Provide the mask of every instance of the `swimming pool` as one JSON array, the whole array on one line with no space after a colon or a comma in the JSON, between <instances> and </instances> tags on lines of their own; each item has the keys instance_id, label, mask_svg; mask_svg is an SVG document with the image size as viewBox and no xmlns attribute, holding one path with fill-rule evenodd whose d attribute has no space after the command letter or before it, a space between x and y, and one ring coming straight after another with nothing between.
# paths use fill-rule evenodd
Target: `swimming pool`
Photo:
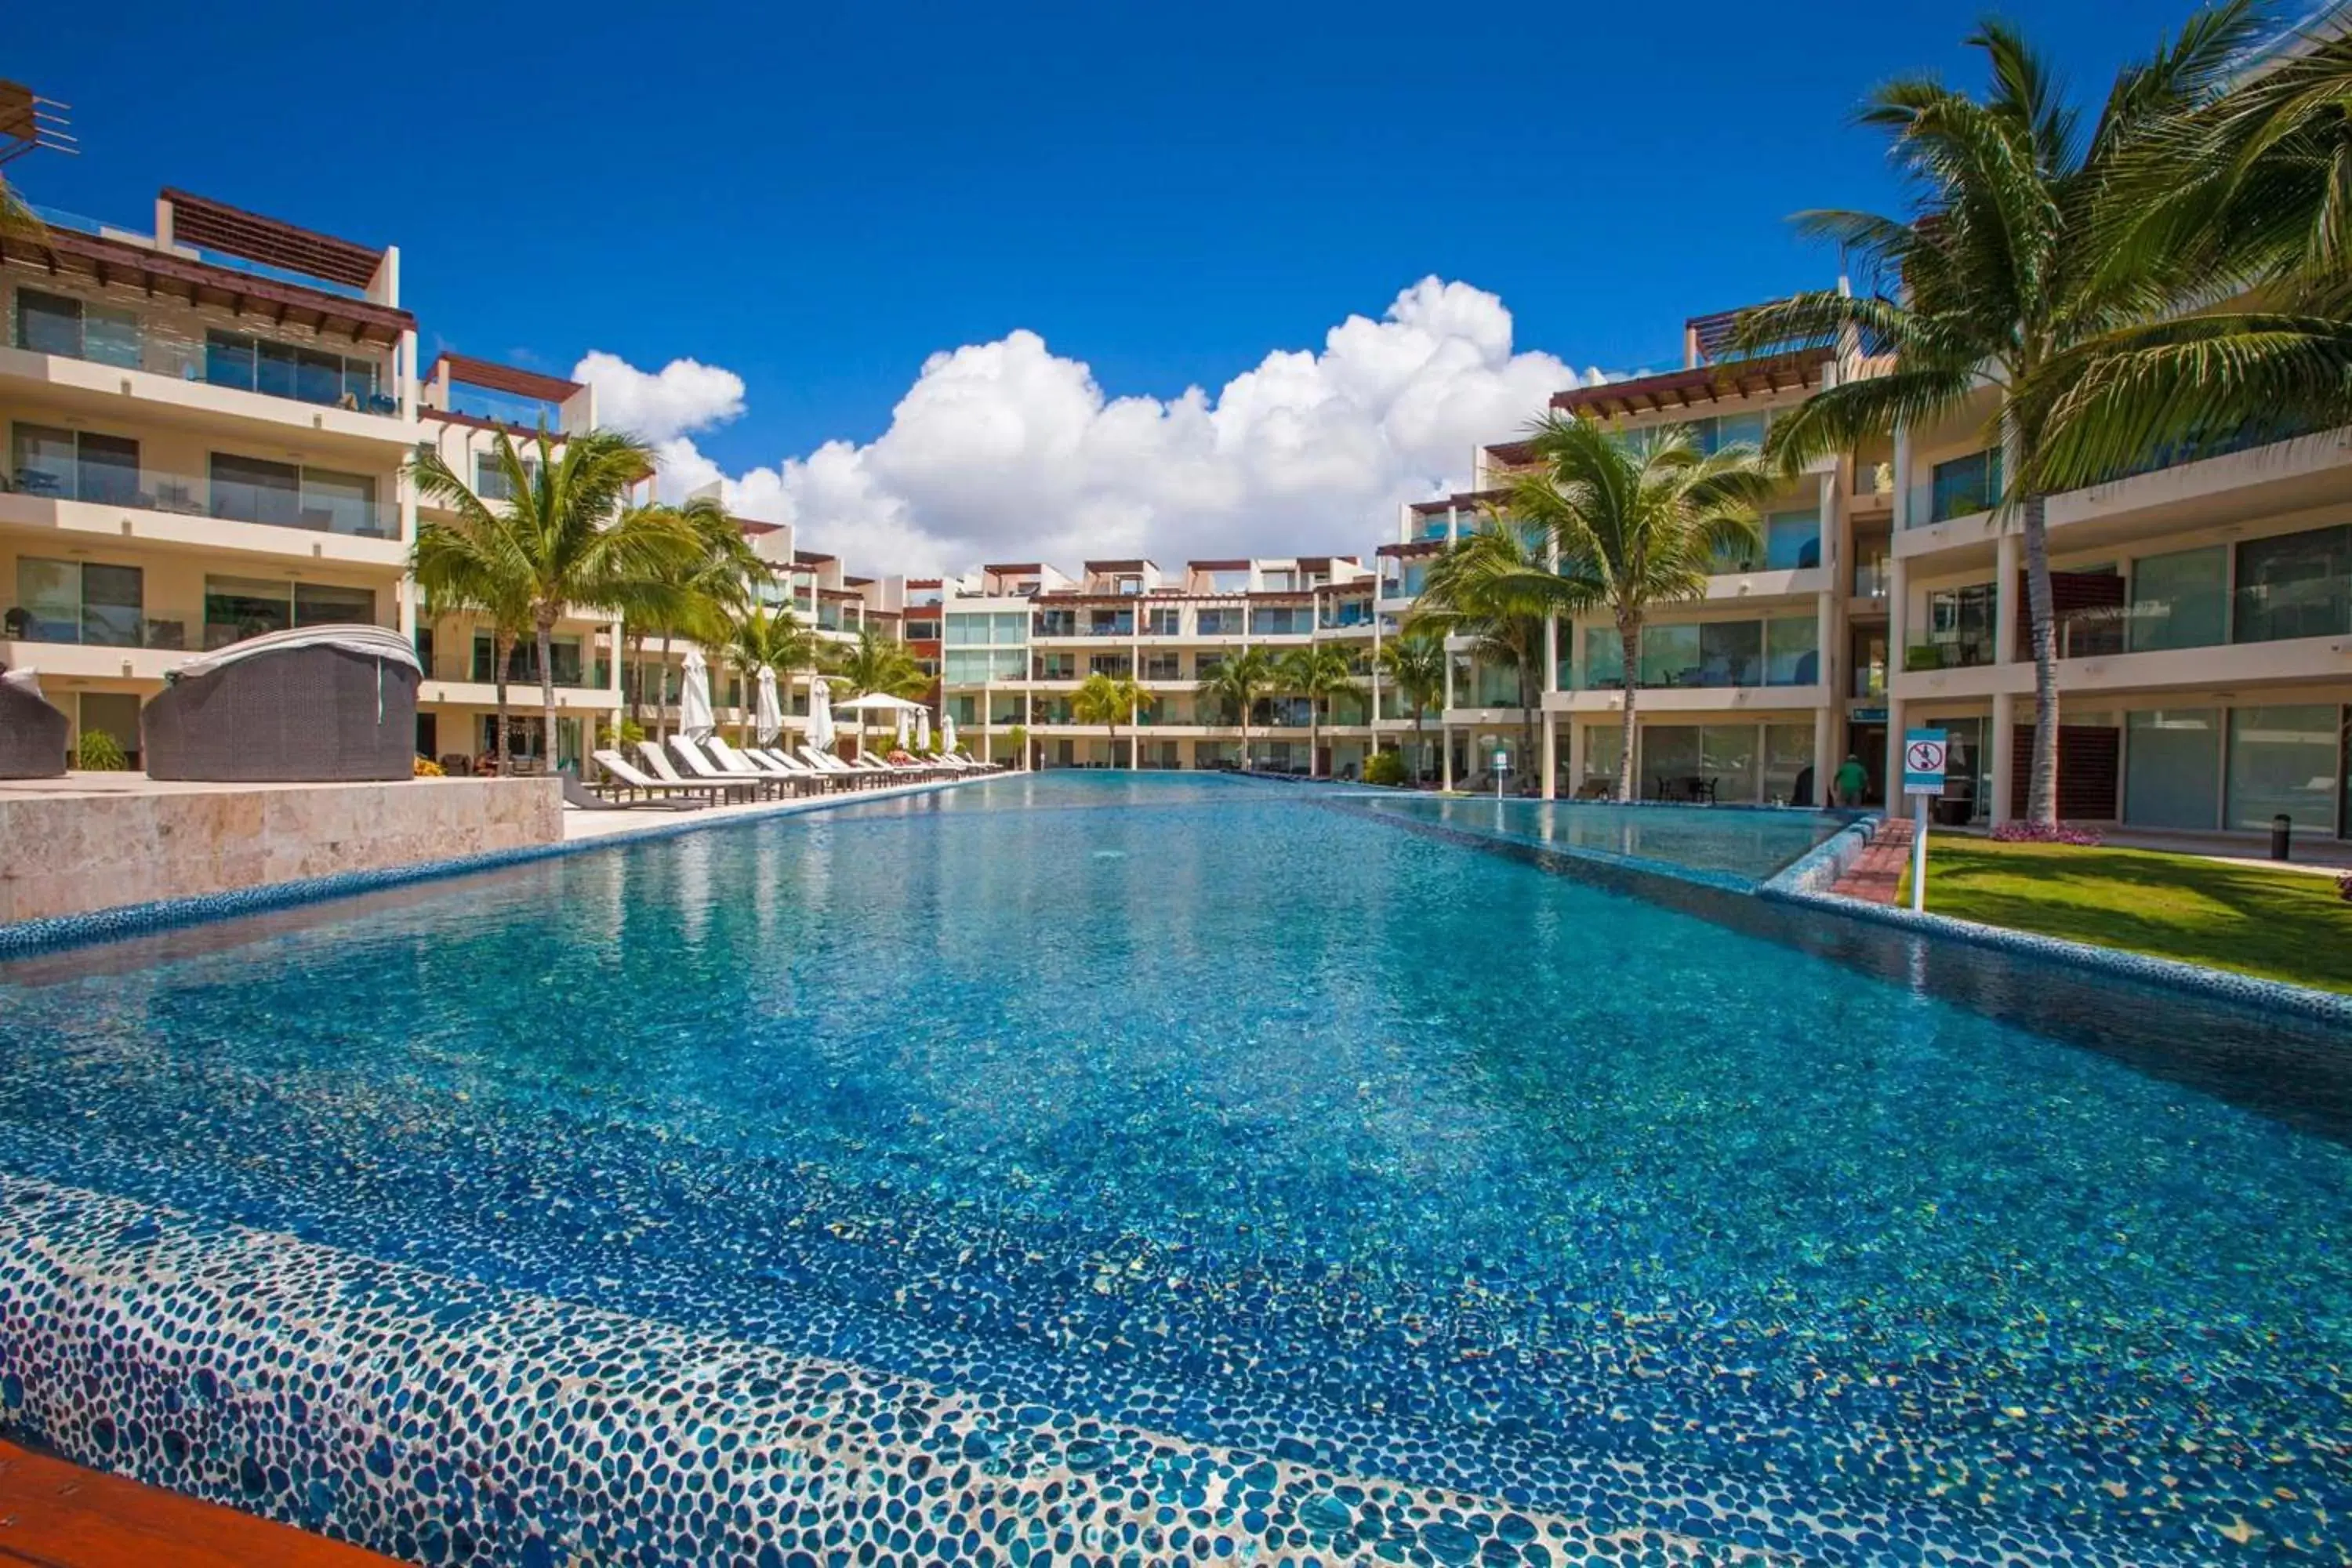
<instances>
[{"instance_id":1,"label":"swimming pool","mask_svg":"<svg viewBox=\"0 0 2352 1568\"><path fill-rule=\"evenodd\" d=\"M1589 882L1380 821L1346 793L1213 778L1056 773L615 847L457 881L0 964L0 1422L84 1458L432 1561L814 1561L863 1545L902 1561L1079 1555L1477 1561L2178 1562L2339 1556L2352 1495L2352 1100L2341 1033L1786 910L1704 884Z\"/></svg>"}]
</instances>

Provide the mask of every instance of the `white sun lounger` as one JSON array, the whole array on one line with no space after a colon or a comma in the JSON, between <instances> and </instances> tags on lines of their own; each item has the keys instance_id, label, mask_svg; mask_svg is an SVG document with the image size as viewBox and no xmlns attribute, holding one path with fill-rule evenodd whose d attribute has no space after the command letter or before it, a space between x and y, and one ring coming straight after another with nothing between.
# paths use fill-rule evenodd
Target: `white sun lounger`
<instances>
[{"instance_id":1,"label":"white sun lounger","mask_svg":"<svg viewBox=\"0 0 2352 1568\"><path fill-rule=\"evenodd\" d=\"M708 791L739 799L755 798L759 788L757 782L719 773L705 759L699 767L688 764L695 776L691 781L680 775L671 762L669 753L657 742L648 740L639 744L650 772L673 784L693 784ZM674 745L680 737L672 737ZM682 750L678 754L682 759L686 754Z\"/></svg>"},{"instance_id":2,"label":"white sun lounger","mask_svg":"<svg viewBox=\"0 0 2352 1568\"><path fill-rule=\"evenodd\" d=\"M840 781L808 763L796 758L778 748L758 748L753 754L771 763L814 791L827 791L839 786Z\"/></svg>"},{"instance_id":3,"label":"white sun lounger","mask_svg":"<svg viewBox=\"0 0 2352 1568\"><path fill-rule=\"evenodd\" d=\"M646 774L632 764L617 751L606 749L592 752L594 759L624 794L634 793L650 803L695 805L714 795L714 792L698 785L669 782Z\"/></svg>"},{"instance_id":4,"label":"white sun lounger","mask_svg":"<svg viewBox=\"0 0 2352 1568\"><path fill-rule=\"evenodd\" d=\"M869 780L873 776L869 771L854 767L834 755L803 742L798 749L799 754L812 765L827 775L860 783Z\"/></svg>"},{"instance_id":5,"label":"white sun lounger","mask_svg":"<svg viewBox=\"0 0 2352 1568\"><path fill-rule=\"evenodd\" d=\"M705 749L721 769L741 775L773 782L780 786L790 785L798 794L803 789L801 776L775 767L754 748L736 749L715 735L704 742Z\"/></svg>"},{"instance_id":6,"label":"white sun lounger","mask_svg":"<svg viewBox=\"0 0 2352 1568\"><path fill-rule=\"evenodd\" d=\"M781 786L771 775L751 771L748 763L740 770L724 766L718 763L693 740L682 734L673 734L669 740L670 748L690 774L696 777L749 791L756 797L775 795L781 793Z\"/></svg>"}]
</instances>

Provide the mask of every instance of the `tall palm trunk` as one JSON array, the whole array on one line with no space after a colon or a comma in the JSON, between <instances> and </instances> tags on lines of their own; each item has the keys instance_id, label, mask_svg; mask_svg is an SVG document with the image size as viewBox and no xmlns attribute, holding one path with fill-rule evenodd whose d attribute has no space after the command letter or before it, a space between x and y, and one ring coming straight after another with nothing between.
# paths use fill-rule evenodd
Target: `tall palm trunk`
<instances>
[{"instance_id":1,"label":"tall palm trunk","mask_svg":"<svg viewBox=\"0 0 2352 1568\"><path fill-rule=\"evenodd\" d=\"M494 756L498 772L503 775L509 771L510 745L509 706L509 667L515 637L504 626L493 626L493 665L495 689Z\"/></svg>"},{"instance_id":2,"label":"tall palm trunk","mask_svg":"<svg viewBox=\"0 0 2352 1568\"><path fill-rule=\"evenodd\" d=\"M1517 672L1522 718L1522 746L1519 753L1522 774L1541 763L1535 751L1539 703L1540 676L1536 667L1537 654L1530 647L1520 660ZM1537 794L1542 793L1539 781Z\"/></svg>"},{"instance_id":3,"label":"tall palm trunk","mask_svg":"<svg viewBox=\"0 0 2352 1568\"><path fill-rule=\"evenodd\" d=\"M642 632L629 632L624 641L630 665L635 672L635 680L631 689L628 708L629 721L642 731L642 703L644 679L643 637Z\"/></svg>"},{"instance_id":4,"label":"tall palm trunk","mask_svg":"<svg viewBox=\"0 0 2352 1568\"><path fill-rule=\"evenodd\" d=\"M1418 785L1426 771L1426 743L1423 728L1424 704L1416 700L1413 706L1413 731L1415 742L1414 773L1412 783Z\"/></svg>"},{"instance_id":5,"label":"tall palm trunk","mask_svg":"<svg viewBox=\"0 0 2352 1568\"><path fill-rule=\"evenodd\" d=\"M672 647L672 636L670 628L666 626L661 629L661 658L658 667L657 705L660 710L656 719L656 741L666 744L669 733L667 713L667 662Z\"/></svg>"},{"instance_id":6,"label":"tall palm trunk","mask_svg":"<svg viewBox=\"0 0 2352 1568\"><path fill-rule=\"evenodd\" d=\"M542 606L535 616L535 644L542 703L542 763L551 769L558 762L555 701L551 666L551 634L555 617L552 606Z\"/></svg>"},{"instance_id":7,"label":"tall palm trunk","mask_svg":"<svg viewBox=\"0 0 2352 1568\"><path fill-rule=\"evenodd\" d=\"M1637 695L1639 688L1639 647L1642 619L1636 615L1621 611L1617 618L1623 671L1622 689L1624 699L1622 720L1621 755L1616 798L1622 803L1633 800Z\"/></svg>"},{"instance_id":8,"label":"tall palm trunk","mask_svg":"<svg viewBox=\"0 0 2352 1568\"><path fill-rule=\"evenodd\" d=\"M2027 495L2022 505L2024 544L2027 564L2031 647L2035 668L2035 721L2026 815L2031 823L2052 824L2057 820L2056 797L2059 747L2059 703L2054 607L2046 535L2045 497L2037 493ZM2010 584L2000 584L2000 592L2011 592ZM1996 650L1996 658L2005 657L2007 650Z\"/></svg>"},{"instance_id":9,"label":"tall palm trunk","mask_svg":"<svg viewBox=\"0 0 2352 1568\"><path fill-rule=\"evenodd\" d=\"M1309 703L1310 727L1310 749L1308 775L1311 780L1318 776L1319 747L1319 724L1320 715L1316 698L1310 694L1307 698Z\"/></svg>"}]
</instances>

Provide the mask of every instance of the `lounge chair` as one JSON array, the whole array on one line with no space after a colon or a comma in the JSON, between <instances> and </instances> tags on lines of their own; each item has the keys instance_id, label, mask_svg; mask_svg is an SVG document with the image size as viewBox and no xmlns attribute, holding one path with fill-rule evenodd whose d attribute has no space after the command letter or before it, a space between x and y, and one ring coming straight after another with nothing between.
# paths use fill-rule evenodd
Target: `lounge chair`
<instances>
[{"instance_id":1,"label":"lounge chair","mask_svg":"<svg viewBox=\"0 0 2352 1568\"><path fill-rule=\"evenodd\" d=\"M0 779L47 778L63 776L68 771L68 752L71 725L67 714L45 700L33 670L27 668L0 674Z\"/></svg>"},{"instance_id":2,"label":"lounge chair","mask_svg":"<svg viewBox=\"0 0 2352 1568\"><path fill-rule=\"evenodd\" d=\"M805 742L797 748L800 755L812 765L828 775L861 784L871 782L875 775L868 770L854 767L835 755Z\"/></svg>"},{"instance_id":3,"label":"lounge chair","mask_svg":"<svg viewBox=\"0 0 2352 1568\"><path fill-rule=\"evenodd\" d=\"M720 776L706 776L716 773L706 763L691 780L680 774L670 760L670 753L658 742L647 739L638 743L649 773L666 783L699 788L718 799L746 801L756 798L758 787L755 782Z\"/></svg>"},{"instance_id":4,"label":"lounge chair","mask_svg":"<svg viewBox=\"0 0 2352 1568\"><path fill-rule=\"evenodd\" d=\"M798 779L768 764L762 760L732 747L714 734L700 743L702 749L722 772L738 776L760 780L780 796L788 786L796 794L801 788Z\"/></svg>"},{"instance_id":5,"label":"lounge chair","mask_svg":"<svg viewBox=\"0 0 2352 1568\"><path fill-rule=\"evenodd\" d=\"M674 734L669 739L669 746L679 761L684 763L688 774L695 778L750 790L754 798L772 798L781 794L781 787L772 776L751 771L747 763L740 769L726 767L717 762L692 739L682 734Z\"/></svg>"},{"instance_id":6,"label":"lounge chair","mask_svg":"<svg viewBox=\"0 0 2352 1568\"><path fill-rule=\"evenodd\" d=\"M387 628L365 625L334 625L295 628L248 638L183 664L167 674L168 685L142 710L142 761L154 779L218 782L319 782L401 780L413 776L415 733L415 694L422 671L410 640Z\"/></svg>"},{"instance_id":7,"label":"lounge chair","mask_svg":"<svg viewBox=\"0 0 2352 1568\"><path fill-rule=\"evenodd\" d=\"M824 773L777 748L757 748L752 754L781 769L788 775L802 781L804 787L812 793L826 792L844 786L843 781Z\"/></svg>"},{"instance_id":8,"label":"lounge chair","mask_svg":"<svg viewBox=\"0 0 2352 1568\"><path fill-rule=\"evenodd\" d=\"M702 804L699 800L680 795L648 795L640 800L612 799L590 789L570 767L562 767L556 771L562 785L564 805L577 809L594 811L614 811L642 808L691 809Z\"/></svg>"},{"instance_id":9,"label":"lounge chair","mask_svg":"<svg viewBox=\"0 0 2352 1568\"><path fill-rule=\"evenodd\" d=\"M640 772L618 752L610 749L593 752L593 758L617 784L624 794L635 794L647 803L674 804L690 808L717 798L717 793L701 785L663 780ZM571 802L571 784L566 784L566 799Z\"/></svg>"},{"instance_id":10,"label":"lounge chair","mask_svg":"<svg viewBox=\"0 0 2352 1568\"><path fill-rule=\"evenodd\" d=\"M914 782L929 776L926 771L919 768L892 763L868 755L863 755L851 761L852 766L882 778L899 783Z\"/></svg>"}]
</instances>

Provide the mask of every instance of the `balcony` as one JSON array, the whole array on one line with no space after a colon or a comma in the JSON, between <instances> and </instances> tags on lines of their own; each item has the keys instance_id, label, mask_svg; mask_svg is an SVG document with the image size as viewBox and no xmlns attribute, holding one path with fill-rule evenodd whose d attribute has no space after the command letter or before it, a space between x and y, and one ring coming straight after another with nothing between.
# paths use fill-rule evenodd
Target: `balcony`
<instances>
[{"instance_id":1,"label":"balcony","mask_svg":"<svg viewBox=\"0 0 2352 1568\"><path fill-rule=\"evenodd\" d=\"M377 500L374 479L253 459L231 458L205 476L108 461L90 461L86 454L82 460L37 460L0 475L0 491L34 499L289 529L355 538L391 541L401 537L401 513L397 504Z\"/></svg>"},{"instance_id":2,"label":"balcony","mask_svg":"<svg viewBox=\"0 0 2352 1568\"><path fill-rule=\"evenodd\" d=\"M1996 639L1990 632L1952 637L1914 639L1906 648L1904 668L1906 673L1984 667L1997 663Z\"/></svg>"}]
</instances>

